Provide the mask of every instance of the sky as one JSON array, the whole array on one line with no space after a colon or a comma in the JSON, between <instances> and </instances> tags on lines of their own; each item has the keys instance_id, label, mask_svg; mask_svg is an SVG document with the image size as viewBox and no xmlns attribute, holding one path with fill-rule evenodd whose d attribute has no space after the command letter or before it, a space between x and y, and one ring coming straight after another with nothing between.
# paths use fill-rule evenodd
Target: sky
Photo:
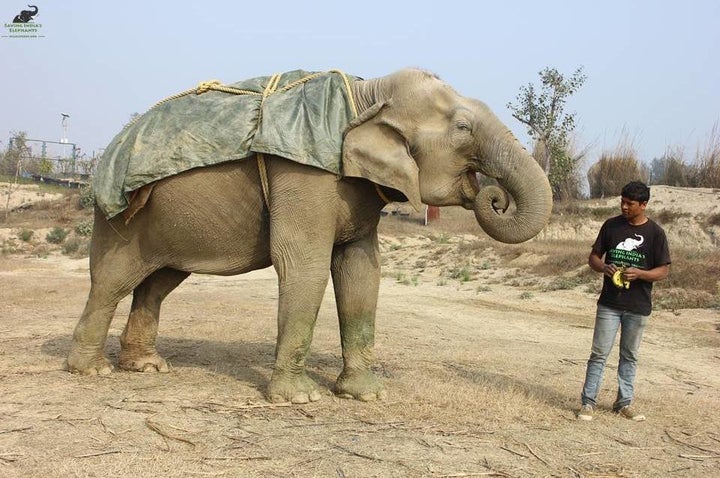
<instances>
[{"instance_id":1,"label":"sky","mask_svg":"<svg viewBox=\"0 0 720 478\"><path fill-rule=\"evenodd\" d=\"M196 2L172 1L0 0L0 35L9 35L6 25L29 3L37 4L38 38L0 38L0 151L5 149L13 132L25 131L29 138L59 141L64 135L61 113L68 114L66 138L88 155L99 154L134 113L142 113L159 100L213 78L225 83L297 69L316 71L338 69L363 78L382 76L407 66L431 70L464 95L485 101L526 147L531 145L526 128L513 118L507 104L515 101L522 85L539 84L539 71L550 66L569 77L581 65L588 79L566 105L566 111L576 113L575 145L587 151L587 167L603 153L628 143L644 162L663 155L670 148L684 150L687 161L710 140L720 118L720 4L717 0L657 1L607 0L600 2L560 1L511 1L366 0L359 2L327 1L230 1Z\"/></svg>"}]
</instances>

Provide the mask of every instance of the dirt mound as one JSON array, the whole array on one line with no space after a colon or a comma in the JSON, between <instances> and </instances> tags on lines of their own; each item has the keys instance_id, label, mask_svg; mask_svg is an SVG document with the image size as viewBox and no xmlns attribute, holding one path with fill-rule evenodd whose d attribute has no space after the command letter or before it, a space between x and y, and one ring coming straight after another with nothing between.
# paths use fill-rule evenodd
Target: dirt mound
<instances>
[{"instance_id":1,"label":"dirt mound","mask_svg":"<svg viewBox=\"0 0 720 478\"><path fill-rule=\"evenodd\" d=\"M39 185L27 184L22 184L0 183L0 207L3 211L7 209L13 210L20 206L29 205L41 201L51 201L59 199L63 197L63 193L53 193L45 191Z\"/></svg>"},{"instance_id":2,"label":"dirt mound","mask_svg":"<svg viewBox=\"0 0 720 478\"><path fill-rule=\"evenodd\" d=\"M715 248L720 246L720 190L708 188L684 188L658 185L651 187L651 198L646 211L648 216L663 226L667 234L671 247ZM578 201L578 205L588 209L602 210L605 214L601 218L590 214L584 217L575 215L569 216L553 215L547 227L537 236L537 240L579 240L593 242L604 219L620 212L620 198L608 198L582 201Z\"/></svg>"}]
</instances>

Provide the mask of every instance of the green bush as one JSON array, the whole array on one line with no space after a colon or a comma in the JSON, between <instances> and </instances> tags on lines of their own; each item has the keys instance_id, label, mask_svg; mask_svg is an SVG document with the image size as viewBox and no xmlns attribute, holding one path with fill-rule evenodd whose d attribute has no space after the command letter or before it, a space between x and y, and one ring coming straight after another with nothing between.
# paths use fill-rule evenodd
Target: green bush
<instances>
[{"instance_id":1,"label":"green bush","mask_svg":"<svg viewBox=\"0 0 720 478\"><path fill-rule=\"evenodd\" d=\"M559 290L569 290L581 285L586 282L582 277L578 276L572 277L558 277L549 282L549 283L544 290L550 291Z\"/></svg>"},{"instance_id":2,"label":"green bush","mask_svg":"<svg viewBox=\"0 0 720 478\"><path fill-rule=\"evenodd\" d=\"M88 219L90 220L85 220L81 222L75 226L75 233L80 236L84 237L88 237L92 234L93 228L93 219Z\"/></svg>"},{"instance_id":3,"label":"green bush","mask_svg":"<svg viewBox=\"0 0 720 478\"><path fill-rule=\"evenodd\" d=\"M449 272L449 277L452 279L456 279L462 282L466 282L472 280L472 274L469 267L466 264L465 266L452 268Z\"/></svg>"},{"instance_id":4,"label":"green bush","mask_svg":"<svg viewBox=\"0 0 720 478\"><path fill-rule=\"evenodd\" d=\"M23 229L18 233L17 237L24 242L29 242L33 236L35 231L27 229Z\"/></svg>"},{"instance_id":5,"label":"green bush","mask_svg":"<svg viewBox=\"0 0 720 478\"><path fill-rule=\"evenodd\" d=\"M54 244L61 244L66 238L69 232L63 228L55 226L51 231L47 233L46 238L47 242Z\"/></svg>"},{"instance_id":6,"label":"green bush","mask_svg":"<svg viewBox=\"0 0 720 478\"><path fill-rule=\"evenodd\" d=\"M80 189L79 201L81 208L93 208L95 204L95 195L91 184L87 186Z\"/></svg>"},{"instance_id":7,"label":"green bush","mask_svg":"<svg viewBox=\"0 0 720 478\"><path fill-rule=\"evenodd\" d=\"M450 236L447 234L443 232L444 233L440 233L438 236L432 235L431 234L430 239L439 244L448 244L450 240Z\"/></svg>"}]
</instances>

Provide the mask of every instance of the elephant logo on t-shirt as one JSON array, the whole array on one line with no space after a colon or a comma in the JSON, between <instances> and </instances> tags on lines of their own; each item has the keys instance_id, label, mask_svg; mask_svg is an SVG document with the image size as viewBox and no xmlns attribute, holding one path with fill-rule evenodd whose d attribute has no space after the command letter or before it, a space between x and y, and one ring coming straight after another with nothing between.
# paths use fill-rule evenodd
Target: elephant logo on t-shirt
<instances>
[{"instance_id":1,"label":"elephant logo on t-shirt","mask_svg":"<svg viewBox=\"0 0 720 478\"><path fill-rule=\"evenodd\" d=\"M628 238L620 242L615 248L619 250L631 251L637 249L644 241L644 237L638 234L633 234L638 238L636 239L632 238Z\"/></svg>"}]
</instances>

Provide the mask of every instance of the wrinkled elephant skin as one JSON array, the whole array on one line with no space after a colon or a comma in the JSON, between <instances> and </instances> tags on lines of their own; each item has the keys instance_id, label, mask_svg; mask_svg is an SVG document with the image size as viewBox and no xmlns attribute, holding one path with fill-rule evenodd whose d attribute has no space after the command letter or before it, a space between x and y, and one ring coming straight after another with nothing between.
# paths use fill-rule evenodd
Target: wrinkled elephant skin
<instances>
[{"instance_id":1,"label":"wrinkled elephant skin","mask_svg":"<svg viewBox=\"0 0 720 478\"><path fill-rule=\"evenodd\" d=\"M474 211L479 223L492 237L504 242L520 242L535 236L545 225L551 210L550 188L542 169L482 102L461 96L434 75L410 68L378 79L353 82L352 88L360 114L345 134L343 145L343 177L275 156L265 156L268 198L264 197L258 163L253 158L192 170L155 182L149 202L126 224L119 216L109 220L97 209L90 254L91 286L88 301L76 327L67 362L69 370L84 374L107 374L113 369L104 352L108 329L119 300L133 293L131 311L121 338L120 368L146 372L167 372L168 365L155 348L160 308L165 297L192 273L234 275L273 265L278 275L279 293L277 316L278 330L274 371L266 392L269 401L303 403L320 399L319 387L306 375L305 364L319 307L329 279L333 281L340 329L343 365L334 390L337 395L365 401L383 398L386 393L380 380L372 372L375 318L380 278L380 263L377 228L385 197L421 207L422 203L438 206L459 205ZM479 191L475 172L496 178L501 187ZM509 213L497 204L512 200L517 206Z\"/></svg>"}]
</instances>

